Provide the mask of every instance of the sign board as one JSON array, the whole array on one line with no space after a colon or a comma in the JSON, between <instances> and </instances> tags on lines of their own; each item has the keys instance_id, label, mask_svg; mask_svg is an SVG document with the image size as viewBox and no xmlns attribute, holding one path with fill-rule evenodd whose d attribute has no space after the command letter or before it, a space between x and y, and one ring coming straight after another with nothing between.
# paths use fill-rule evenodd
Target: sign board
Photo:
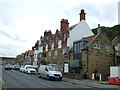
<instances>
[{"instance_id":1,"label":"sign board","mask_svg":"<svg viewBox=\"0 0 120 90\"><path fill-rule=\"evenodd\" d=\"M68 73L69 71L69 65L70 64L66 63L64 65L64 73Z\"/></svg>"},{"instance_id":2,"label":"sign board","mask_svg":"<svg viewBox=\"0 0 120 90\"><path fill-rule=\"evenodd\" d=\"M120 66L111 66L110 69L110 77L119 77L120 79Z\"/></svg>"}]
</instances>

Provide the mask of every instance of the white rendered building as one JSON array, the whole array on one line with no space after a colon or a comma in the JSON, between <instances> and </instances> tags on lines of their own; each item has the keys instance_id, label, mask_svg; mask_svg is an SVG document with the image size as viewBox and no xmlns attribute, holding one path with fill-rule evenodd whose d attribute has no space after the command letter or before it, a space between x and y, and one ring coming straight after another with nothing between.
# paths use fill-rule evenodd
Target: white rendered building
<instances>
[{"instance_id":1,"label":"white rendered building","mask_svg":"<svg viewBox=\"0 0 120 90\"><path fill-rule=\"evenodd\" d=\"M85 14L83 9L82 8L80 15L80 20L78 24L77 22L77 24L70 27L69 30L69 37L67 43L67 47L68 45L71 49L73 46L73 42L77 41L83 38L84 37L85 37L89 36L94 35L92 31L89 27L85 20L85 16L86 12Z\"/></svg>"}]
</instances>

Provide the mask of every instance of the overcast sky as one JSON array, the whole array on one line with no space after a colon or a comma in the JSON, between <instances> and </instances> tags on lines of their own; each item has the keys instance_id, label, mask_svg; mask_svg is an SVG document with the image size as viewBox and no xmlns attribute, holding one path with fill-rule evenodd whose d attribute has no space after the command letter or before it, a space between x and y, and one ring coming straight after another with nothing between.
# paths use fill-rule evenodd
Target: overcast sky
<instances>
[{"instance_id":1,"label":"overcast sky","mask_svg":"<svg viewBox=\"0 0 120 90\"><path fill-rule=\"evenodd\" d=\"M0 56L15 57L16 57L16 55L23 53L29 49L30 51L38 39L39 41L40 36L43 35L45 30L50 30L54 33L56 29L60 29L60 20L64 18L64 19L68 19L69 23L70 26L75 24L79 22L79 13L81 9L85 9L86 15L86 21L91 29L96 28L98 23L102 25L100 26L104 26L111 27L118 24L118 1L120 1L120 0L0 0Z\"/></svg>"}]
</instances>

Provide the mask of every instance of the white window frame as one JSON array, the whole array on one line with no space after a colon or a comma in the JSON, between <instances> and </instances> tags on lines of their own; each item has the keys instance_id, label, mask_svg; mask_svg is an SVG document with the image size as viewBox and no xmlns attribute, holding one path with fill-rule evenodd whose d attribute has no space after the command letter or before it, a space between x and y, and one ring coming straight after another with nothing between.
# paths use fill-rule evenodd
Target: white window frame
<instances>
[{"instance_id":1,"label":"white window frame","mask_svg":"<svg viewBox=\"0 0 120 90\"><path fill-rule=\"evenodd\" d=\"M66 37L67 38L65 33L64 36L64 41L66 41Z\"/></svg>"},{"instance_id":2,"label":"white window frame","mask_svg":"<svg viewBox=\"0 0 120 90\"><path fill-rule=\"evenodd\" d=\"M100 45L98 44L94 44L94 48L96 49L100 49Z\"/></svg>"},{"instance_id":3,"label":"white window frame","mask_svg":"<svg viewBox=\"0 0 120 90\"><path fill-rule=\"evenodd\" d=\"M58 50L55 50L54 53L56 57L58 54Z\"/></svg>"},{"instance_id":4,"label":"white window frame","mask_svg":"<svg viewBox=\"0 0 120 90\"><path fill-rule=\"evenodd\" d=\"M67 51L66 48L63 48L62 52L63 56Z\"/></svg>"},{"instance_id":5,"label":"white window frame","mask_svg":"<svg viewBox=\"0 0 120 90\"><path fill-rule=\"evenodd\" d=\"M109 49L109 45L105 45L104 49L106 50L104 51L109 51L110 47Z\"/></svg>"},{"instance_id":6,"label":"white window frame","mask_svg":"<svg viewBox=\"0 0 120 90\"><path fill-rule=\"evenodd\" d=\"M46 44L46 51L48 51L48 44Z\"/></svg>"},{"instance_id":7,"label":"white window frame","mask_svg":"<svg viewBox=\"0 0 120 90\"><path fill-rule=\"evenodd\" d=\"M49 56L51 56L51 52L49 50L48 55Z\"/></svg>"},{"instance_id":8,"label":"white window frame","mask_svg":"<svg viewBox=\"0 0 120 90\"><path fill-rule=\"evenodd\" d=\"M59 40L58 43L58 48L61 48L62 46L62 40Z\"/></svg>"},{"instance_id":9,"label":"white window frame","mask_svg":"<svg viewBox=\"0 0 120 90\"><path fill-rule=\"evenodd\" d=\"M54 42L52 42L52 45L51 50L54 50Z\"/></svg>"}]
</instances>

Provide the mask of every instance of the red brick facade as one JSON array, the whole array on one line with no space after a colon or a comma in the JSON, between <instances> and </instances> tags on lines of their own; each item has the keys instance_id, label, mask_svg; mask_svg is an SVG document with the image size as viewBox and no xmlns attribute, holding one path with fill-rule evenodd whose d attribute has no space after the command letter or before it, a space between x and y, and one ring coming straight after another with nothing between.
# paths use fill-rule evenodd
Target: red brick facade
<instances>
[{"instance_id":1,"label":"red brick facade","mask_svg":"<svg viewBox=\"0 0 120 90\"><path fill-rule=\"evenodd\" d=\"M67 41L68 29L69 25L68 20L64 19L61 20L61 25L60 30L62 33L62 48L67 47Z\"/></svg>"},{"instance_id":2,"label":"red brick facade","mask_svg":"<svg viewBox=\"0 0 120 90\"><path fill-rule=\"evenodd\" d=\"M68 30L69 24L67 19L61 19L61 20L60 24L61 23L60 27L60 31L57 29L55 33L56 34L52 34L51 30L47 31L48 30L45 30L44 35L44 37L41 36L41 42L44 42L42 44L43 48L43 52L46 52L46 45L48 45L48 51L50 51L52 47L52 43L54 42L54 49L58 49L58 41L61 40L62 40L62 44L61 42L62 48L67 47L67 42Z\"/></svg>"}]
</instances>

